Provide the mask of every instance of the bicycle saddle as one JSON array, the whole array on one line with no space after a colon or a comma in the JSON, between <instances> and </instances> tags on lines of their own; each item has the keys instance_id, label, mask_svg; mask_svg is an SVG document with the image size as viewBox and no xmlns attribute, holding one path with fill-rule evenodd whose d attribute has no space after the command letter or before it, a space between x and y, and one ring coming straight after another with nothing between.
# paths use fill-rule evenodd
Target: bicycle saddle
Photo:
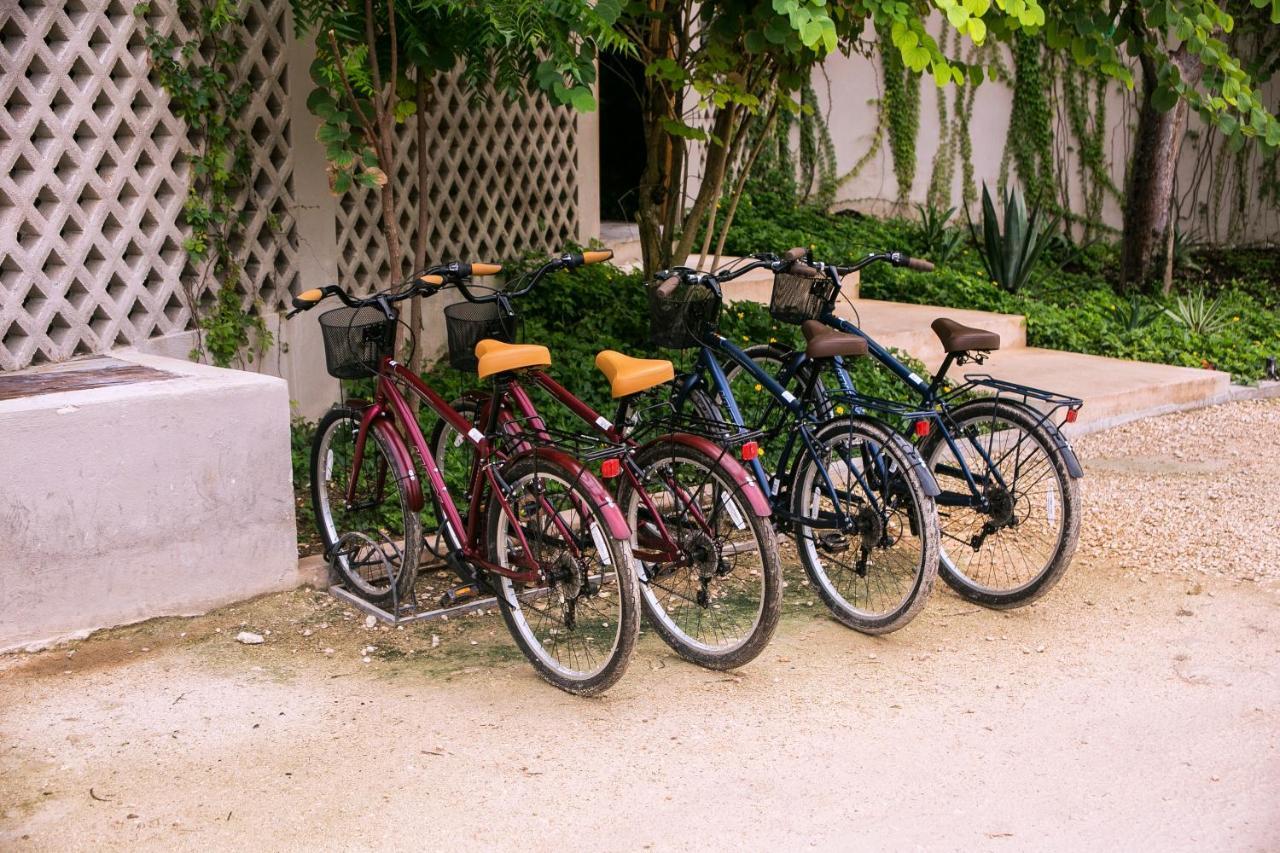
<instances>
[{"instance_id":1,"label":"bicycle saddle","mask_svg":"<svg viewBox=\"0 0 1280 853\"><path fill-rule=\"evenodd\" d=\"M603 350L596 356L595 364L610 382L612 397L621 398L647 390L674 378L674 370L672 362L668 360L634 358L612 350Z\"/></svg>"},{"instance_id":2,"label":"bicycle saddle","mask_svg":"<svg viewBox=\"0 0 1280 853\"><path fill-rule=\"evenodd\" d=\"M868 346L865 338L835 330L816 320L807 320L800 326L807 343L805 351L809 358L849 357L865 356L868 351Z\"/></svg>"},{"instance_id":3,"label":"bicycle saddle","mask_svg":"<svg viewBox=\"0 0 1280 853\"><path fill-rule=\"evenodd\" d=\"M478 360L477 373L480 378L528 367L542 367L551 365L550 351L544 346L527 344L510 344L491 339L484 339L477 343L474 351Z\"/></svg>"},{"instance_id":4,"label":"bicycle saddle","mask_svg":"<svg viewBox=\"0 0 1280 853\"><path fill-rule=\"evenodd\" d=\"M936 333L947 353L956 353L974 350L991 351L999 349L1000 339L998 333L967 326L946 318L937 318L931 325L932 330Z\"/></svg>"}]
</instances>

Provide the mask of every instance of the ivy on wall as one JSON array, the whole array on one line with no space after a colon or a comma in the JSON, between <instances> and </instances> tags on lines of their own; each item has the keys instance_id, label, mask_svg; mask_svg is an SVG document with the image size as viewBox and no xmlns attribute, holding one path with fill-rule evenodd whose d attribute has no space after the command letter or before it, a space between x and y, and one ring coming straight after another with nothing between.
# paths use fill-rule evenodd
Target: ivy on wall
<instances>
[{"instance_id":1,"label":"ivy on wall","mask_svg":"<svg viewBox=\"0 0 1280 853\"><path fill-rule=\"evenodd\" d=\"M1086 241L1096 235L1100 228L1104 198L1107 194L1119 199L1121 195L1112 178L1104 148L1107 111L1106 98L1107 94L1106 79L1100 74L1065 60L1061 64L1061 87L1068 126L1075 143L1074 149L1083 205L1082 221Z\"/></svg>"},{"instance_id":2,"label":"ivy on wall","mask_svg":"<svg viewBox=\"0 0 1280 853\"><path fill-rule=\"evenodd\" d=\"M250 310L236 287L243 273L236 251L244 238L245 218L243 199L251 174L248 138L239 121L251 97L250 82L236 71L243 53L241 12L237 0L177 0L173 6L182 35L163 31L149 15L150 4L140 4L134 11L145 26L145 41L156 80L169 94L169 109L188 126L190 187L183 209L184 223L190 234L183 243L196 278L183 274L183 290L198 332L193 358L207 357L216 365L226 367L245 357L250 362L272 345L272 338L261 315Z\"/></svg>"},{"instance_id":3,"label":"ivy on wall","mask_svg":"<svg viewBox=\"0 0 1280 853\"><path fill-rule=\"evenodd\" d=\"M921 75L906 68L899 50L894 46L889 28L885 26L876 26L879 40L884 92L880 107L886 118L887 133L898 190L897 202L904 204L909 200L916 169L916 141L919 125L920 89Z\"/></svg>"},{"instance_id":4,"label":"ivy on wall","mask_svg":"<svg viewBox=\"0 0 1280 853\"><path fill-rule=\"evenodd\" d=\"M1018 33L1013 40L1013 99L999 181L1002 190L1007 186L1011 164L1027 196L1043 205L1056 208L1055 200L1057 183L1054 172L1052 115L1049 104L1049 95L1053 86L1052 72L1046 73L1041 40Z\"/></svg>"}]
</instances>

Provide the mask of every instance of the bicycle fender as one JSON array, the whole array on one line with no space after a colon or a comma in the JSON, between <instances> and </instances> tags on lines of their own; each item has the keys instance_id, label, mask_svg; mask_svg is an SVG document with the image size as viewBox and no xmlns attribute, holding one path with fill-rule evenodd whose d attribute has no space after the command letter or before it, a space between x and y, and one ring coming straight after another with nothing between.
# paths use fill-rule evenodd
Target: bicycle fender
<instances>
[{"instance_id":1,"label":"bicycle fender","mask_svg":"<svg viewBox=\"0 0 1280 853\"><path fill-rule=\"evenodd\" d=\"M771 505L767 497L762 493L757 480L731 453L725 451L720 445L705 437L686 433L670 433L658 437L647 444L669 442L684 445L709 457L717 459L724 470L732 480L743 488L753 512L761 517L769 517L772 513Z\"/></svg>"},{"instance_id":2,"label":"bicycle fender","mask_svg":"<svg viewBox=\"0 0 1280 853\"><path fill-rule=\"evenodd\" d=\"M558 464L571 474L593 500L600 506L604 520L608 526L610 535L628 543L631 538L631 531L620 509L609 492L592 472L576 459L560 450L544 447L532 447L513 455L510 461L514 461L531 456L539 457Z\"/></svg>"},{"instance_id":3,"label":"bicycle fender","mask_svg":"<svg viewBox=\"0 0 1280 853\"><path fill-rule=\"evenodd\" d=\"M391 421L384 418L375 419L371 426L385 441L391 452L395 457L395 461L406 473L405 485L407 490L411 509L415 512L422 510L424 499L421 485L412 456Z\"/></svg>"},{"instance_id":4,"label":"bicycle fender","mask_svg":"<svg viewBox=\"0 0 1280 853\"><path fill-rule=\"evenodd\" d=\"M889 436L889 440L893 442L906 459L915 473L922 489L926 496L936 498L942 493L935 478L924 462L922 456L914 446L899 434L884 426L885 431ZM846 415L830 419L821 426L816 432L820 432L828 426L851 417ZM859 420L878 423L872 419L863 417Z\"/></svg>"},{"instance_id":5,"label":"bicycle fender","mask_svg":"<svg viewBox=\"0 0 1280 853\"><path fill-rule=\"evenodd\" d=\"M1061 454L1069 475L1074 479L1082 479L1085 474L1072 447L1057 425L1046 419L1042 426Z\"/></svg>"}]
</instances>

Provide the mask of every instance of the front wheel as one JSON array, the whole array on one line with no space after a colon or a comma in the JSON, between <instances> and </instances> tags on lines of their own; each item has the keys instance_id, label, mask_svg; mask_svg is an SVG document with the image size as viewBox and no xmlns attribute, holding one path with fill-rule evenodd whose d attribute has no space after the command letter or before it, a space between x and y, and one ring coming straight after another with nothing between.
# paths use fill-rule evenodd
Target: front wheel
<instances>
[{"instance_id":1,"label":"front wheel","mask_svg":"<svg viewBox=\"0 0 1280 853\"><path fill-rule=\"evenodd\" d=\"M635 483L627 476L619 490L619 502L632 532L631 546L642 573L640 592L646 617L666 643L684 659L709 669L726 670L748 664L767 646L779 621L782 597L782 571L770 518L756 512L744 489L715 457L676 441L645 446L634 458Z\"/></svg>"},{"instance_id":2,"label":"front wheel","mask_svg":"<svg viewBox=\"0 0 1280 853\"><path fill-rule=\"evenodd\" d=\"M879 424L862 418L846 417L825 423L815 434L819 454L804 453L798 467L793 495L797 549L807 574L825 604L840 622L863 633L882 634L897 630L911 620L926 603L938 571L939 539L935 501L926 491L914 466L919 463L914 450L899 436Z\"/></svg>"},{"instance_id":3,"label":"front wheel","mask_svg":"<svg viewBox=\"0 0 1280 853\"><path fill-rule=\"evenodd\" d=\"M948 424L954 448L936 427L921 447L921 454L941 488L939 515L942 535L941 574L945 582L964 598L988 607L1004 609L1024 606L1045 594L1057 583L1071 562L1079 536L1079 488L1055 442L1024 407L990 399L977 399L950 410ZM966 469L975 482L972 487L965 475Z\"/></svg>"},{"instance_id":4,"label":"front wheel","mask_svg":"<svg viewBox=\"0 0 1280 853\"><path fill-rule=\"evenodd\" d=\"M511 462L501 474L509 489L509 510L494 496L488 503L488 539L490 559L507 569L535 565L540 577L533 583L521 583L500 575L491 577L503 617L517 645L544 679L565 691L581 695L597 695L610 687L624 674L638 637L640 612L638 584L627 540L613 537L600 505L582 485L582 476L535 452Z\"/></svg>"},{"instance_id":5,"label":"front wheel","mask_svg":"<svg viewBox=\"0 0 1280 853\"><path fill-rule=\"evenodd\" d=\"M313 509L326 553L347 588L372 603L381 605L408 599L416 578L422 540L419 518L412 508L406 483L414 473L403 469L381 433L369 428L359 469L353 464L363 412L341 406L330 411L319 423L313 442L310 467ZM356 481L353 495L348 494L353 477Z\"/></svg>"}]
</instances>

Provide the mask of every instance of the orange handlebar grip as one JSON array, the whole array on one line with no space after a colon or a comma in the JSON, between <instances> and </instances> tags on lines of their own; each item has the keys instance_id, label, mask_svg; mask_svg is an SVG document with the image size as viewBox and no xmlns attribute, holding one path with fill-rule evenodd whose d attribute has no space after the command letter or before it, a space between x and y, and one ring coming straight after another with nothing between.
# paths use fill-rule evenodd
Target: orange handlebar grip
<instances>
[{"instance_id":1,"label":"orange handlebar grip","mask_svg":"<svg viewBox=\"0 0 1280 853\"><path fill-rule=\"evenodd\" d=\"M296 298L300 301L314 303L319 302L323 297L323 292L319 289L312 289L299 294Z\"/></svg>"},{"instance_id":2,"label":"orange handlebar grip","mask_svg":"<svg viewBox=\"0 0 1280 853\"><path fill-rule=\"evenodd\" d=\"M474 276L490 276L499 273L503 268L501 264L481 263L473 263L471 266L471 274Z\"/></svg>"},{"instance_id":3,"label":"orange handlebar grip","mask_svg":"<svg viewBox=\"0 0 1280 853\"><path fill-rule=\"evenodd\" d=\"M599 263L612 259L614 252L611 250L600 250L598 251L588 251L583 253L583 263L587 265Z\"/></svg>"},{"instance_id":4,"label":"orange handlebar grip","mask_svg":"<svg viewBox=\"0 0 1280 853\"><path fill-rule=\"evenodd\" d=\"M424 284L431 285L444 285L444 279L442 276L433 274L427 274L425 275L419 276L419 281Z\"/></svg>"}]
</instances>

